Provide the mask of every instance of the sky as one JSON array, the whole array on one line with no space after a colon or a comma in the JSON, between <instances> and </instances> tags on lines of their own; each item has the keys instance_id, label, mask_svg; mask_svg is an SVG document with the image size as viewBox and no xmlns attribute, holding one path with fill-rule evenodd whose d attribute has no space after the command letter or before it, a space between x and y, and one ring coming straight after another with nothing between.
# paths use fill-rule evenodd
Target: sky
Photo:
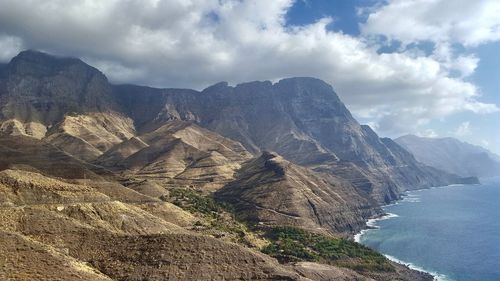
<instances>
[{"instance_id":1,"label":"sky","mask_svg":"<svg viewBox=\"0 0 500 281\"><path fill-rule=\"evenodd\" d=\"M276 81L284 77L305 76L317 77L331 84L337 93L360 122L372 126L380 136L395 137L409 133L431 137L455 137L500 153L500 15L500 0L207 0L0 0L0 62L7 62L22 49L37 49L58 55L79 57L104 72L113 83L134 83L159 87L176 87L201 89L220 81L227 81L232 84L256 80Z\"/></svg>"}]
</instances>

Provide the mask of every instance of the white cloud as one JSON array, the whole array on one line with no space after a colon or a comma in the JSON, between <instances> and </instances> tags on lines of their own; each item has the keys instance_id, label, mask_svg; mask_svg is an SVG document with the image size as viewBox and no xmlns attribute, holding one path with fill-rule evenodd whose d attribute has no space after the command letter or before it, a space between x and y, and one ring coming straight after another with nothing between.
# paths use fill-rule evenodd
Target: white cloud
<instances>
[{"instance_id":1,"label":"white cloud","mask_svg":"<svg viewBox=\"0 0 500 281\"><path fill-rule=\"evenodd\" d=\"M463 137L471 134L470 122L468 121L461 123L456 129L454 133L455 136L459 137Z\"/></svg>"},{"instance_id":2,"label":"white cloud","mask_svg":"<svg viewBox=\"0 0 500 281\"><path fill-rule=\"evenodd\" d=\"M382 34L393 40L399 40L406 44L418 41L430 41L438 43L445 42L457 43L467 46L475 46L500 39L500 1L495 0L388 0L386 5L380 6L369 14L367 21L362 27L364 34Z\"/></svg>"},{"instance_id":3,"label":"white cloud","mask_svg":"<svg viewBox=\"0 0 500 281\"><path fill-rule=\"evenodd\" d=\"M481 140L481 145L486 148L489 148L490 146L490 142L487 140Z\"/></svg>"},{"instance_id":4,"label":"white cloud","mask_svg":"<svg viewBox=\"0 0 500 281\"><path fill-rule=\"evenodd\" d=\"M436 138L440 136L433 130L431 129L427 129L422 131L418 133L417 132L417 136L432 138Z\"/></svg>"},{"instance_id":5,"label":"white cloud","mask_svg":"<svg viewBox=\"0 0 500 281\"><path fill-rule=\"evenodd\" d=\"M294 4L292 0L267 1L263 0L108 0L67 1L59 0L0 0L0 32L19 39L23 44L14 45L19 50L24 47L40 49L59 54L77 56L100 68L115 82L130 82L167 87L193 87L199 89L213 83L224 80L233 83L255 80L275 80L283 77L300 76L315 76L332 84L341 97L362 121L368 121L385 134L412 132L433 119L464 111L483 113L498 111L498 106L480 102L477 88L462 78L473 73L479 60L473 55L457 55L446 49L447 45L443 43L442 52L428 56L418 52L378 53L376 44L367 38L351 36L326 29L333 19L325 18L306 26L286 26L286 11ZM459 77L451 75L453 71L460 71ZM381 12L374 8L373 13ZM374 21L369 19L368 26Z\"/></svg>"},{"instance_id":6,"label":"white cloud","mask_svg":"<svg viewBox=\"0 0 500 281\"><path fill-rule=\"evenodd\" d=\"M464 55L462 54L457 54L453 50L449 43L440 42L436 44L431 57L439 61L444 70L449 74L454 71L458 72L460 77L464 78L473 74L479 63L479 58L473 54Z\"/></svg>"},{"instance_id":7,"label":"white cloud","mask_svg":"<svg viewBox=\"0 0 500 281\"><path fill-rule=\"evenodd\" d=\"M13 57L14 56L19 52L19 50L23 48L23 44L21 39L17 37L3 34L1 34L1 27L0 29L0 61L6 61Z\"/></svg>"}]
</instances>

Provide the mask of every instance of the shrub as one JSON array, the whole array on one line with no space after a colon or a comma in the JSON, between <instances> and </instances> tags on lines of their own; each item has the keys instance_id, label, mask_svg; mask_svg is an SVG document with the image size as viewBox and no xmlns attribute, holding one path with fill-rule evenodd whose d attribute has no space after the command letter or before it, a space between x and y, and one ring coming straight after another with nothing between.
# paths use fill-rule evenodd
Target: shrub
<instances>
[{"instance_id":1,"label":"shrub","mask_svg":"<svg viewBox=\"0 0 500 281\"><path fill-rule=\"evenodd\" d=\"M379 253L358 243L341 238L337 238L321 234L313 233L300 229L292 227L274 227L266 234L272 243L261 250L265 253L276 258L281 262L300 261L316 261L351 268L357 271L394 271L393 267L385 257Z\"/></svg>"}]
</instances>

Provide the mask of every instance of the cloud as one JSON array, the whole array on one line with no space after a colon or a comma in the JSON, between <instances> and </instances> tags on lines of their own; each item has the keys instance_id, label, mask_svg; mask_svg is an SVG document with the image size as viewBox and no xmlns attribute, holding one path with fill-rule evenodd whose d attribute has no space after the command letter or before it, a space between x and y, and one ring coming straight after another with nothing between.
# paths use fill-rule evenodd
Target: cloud
<instances>
[{"instance_id":1,"label":"cloud","mask_svg":"<svg viewBox=\"0 0 500 281\"><path fill-rule=\"evenodd\" d=\"M8 60L17 54L23 47L22 41L20 38L13 36L6 35L1 33L1 29L0 31L0 61L6 61Z\"/></svg>"},{"instance_id":2,"label":"cloud","mask_svg":"<svg viewBox=\"0 0 500 281\"><path fill-rule=\"evenodd\" d=\"M463 137L471 134L470 122L468 121L461 123L456 129L454 133L455 136L459 137Z\"/></svg>"},{"instance_id":3,"label":"cloud","mask_svg":"<svg viewBox=\"0 0 500 281\"><path fill-rule=\"evenodd\" d=\"M490 146L490 142L487 140L481 140L481 146L486 147L484 148L489 148Z\"/></svg>"},{"instance_id":4,"label":"cloud","mask_svg":"<svg viewBox=\"0 0 500 281\"><path fill-rule=\"evenodd\" d=\"M433 130L431 129L427 129L418 133L417 134L418 136L430 138L436 138L440 136Z\"/></svg>"},{"instance_id":5,"label":"cloud","mask_svg":"<svg viewBox=\"0 0 500 281\"><path fill-rule=\"evenodd\" d=\"M489 42L500 40L500 2L496 0L477 0L473 1L467 0L389 0L386 5L379 6L369 14L367 21L361 26L364 34L379 34L384 35L391 40L398 40L407 44L418 41L431 41L436 43L445 42L457 43L466 46L475 46Z\"/></svg>"},{"instance_id":6,"label":"cloud","mask_svg":"<svg viewBox=\"0 0 500 281\"><path fill-rule=\"evenodd\" d=\"M499 111L497 105L481 103L478 88L463 78L473 73L479 61L474 55L455 55L443 42L440 52L435 51L430 55L407 51L381 54L371 38L355 37L327 29L333 19L326 17L308 25L298 26L287 25L286 12L295 3L291 0L129 0L125 1L111 0L64 1L60 0L0 0L0 33L12 39L0 41L0 47L9 46L8 50L27 48L39 49L58 54L82 57L87 62L99 67L114 83L129 82L166 87L191 87L199 89L219 81L234 83L255 80L272 80L294 76L314 76L331 83L349 107L362 122L371 122L382 134L393 134L416 131L430 120L465 111L484 113ZM369 11L373 13L386 13L384 5ZM371 13L364 30L375 23ZM394 36L405 37L396 32ZM456 70L461 75L453 75Z\"/></svg>"}]
</instances>

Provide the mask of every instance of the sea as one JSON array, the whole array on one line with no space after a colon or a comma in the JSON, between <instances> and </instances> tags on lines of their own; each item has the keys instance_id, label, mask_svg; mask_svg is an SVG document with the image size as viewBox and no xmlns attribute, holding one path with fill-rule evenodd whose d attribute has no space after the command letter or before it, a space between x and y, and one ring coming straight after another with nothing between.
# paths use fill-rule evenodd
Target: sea
<instances>
[{"instance_id":1,"label":"sea","mask_svg":"<svg viewBox=\"0 0 500 281\"><path fill-rule=\"evenodd\" d=\"M406 192L402 200L384 207L387 216L367 221L371 229L365 230L355 236L355 240L384 254L390 259L407 265L415 269L428 272L434 275L436 280L445 281L451 280L458 281L500 281L500 177L481 179L481 185L456 185Z\"/></svg>"}]
</instances>

